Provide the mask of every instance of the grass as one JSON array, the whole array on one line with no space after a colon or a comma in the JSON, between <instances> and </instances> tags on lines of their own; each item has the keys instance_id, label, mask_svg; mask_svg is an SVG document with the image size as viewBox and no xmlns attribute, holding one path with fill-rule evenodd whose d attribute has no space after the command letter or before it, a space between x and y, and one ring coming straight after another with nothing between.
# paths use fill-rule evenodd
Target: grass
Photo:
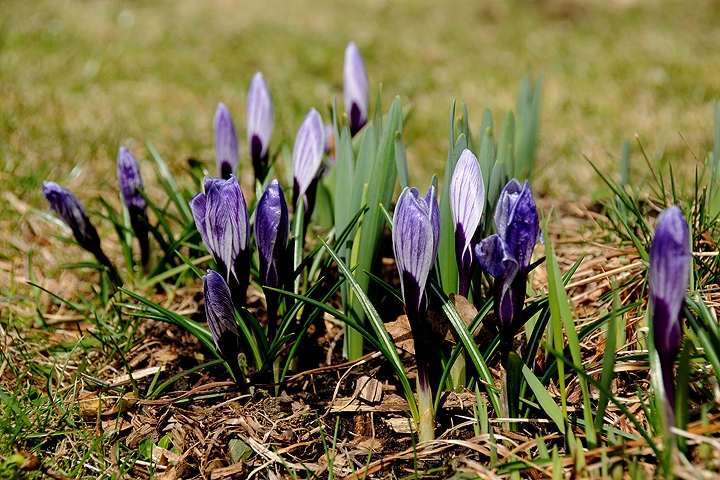
<instances>
[{"instance_id":1,"label":"grass","mask_svg":"<svg viewBox=\"0 0 720 480\"><path fill-rule=\"evenodd\" d=\"M621 141L637 133L654 168L662 174L672 167L680 198L691 198L694 172L713 143L711 99L720 98L720 34L714 22L720 12L717 2L664 0L648 4L633 1L523 0L471 5L457 0L348 3L311 1L213 2L7 1L0 7L0 246L0 421L0 458L22 445L41 457L43 473L52 477L118 478L137 467L151 465L155 448L167 440L115 442L125 417L121 414L138 400L165 402L141 395L167 388L160 370L128 383L109 386L106 382L142 365L173 365L170 378L199 399L192 401L218 414L206 417L216 437L195 436L188 403L143 404L140 421L149 422L170 411L174 447L204 443L203 460L217 457L228 434L222 421L239 415L230 405L212 403L224 394L225 384L209 392L196 389L209 378L222 377L222 368L211 365L195 371L196 365L214 362L189 334L178 329L153 331L137 317L119 321L112 302L108 308L95 271L64 269L62 265L83 258L80 250L44 233L59 230L34 211L48 209L39 189L43 179L55 180L72 189L91 210L103 211L99 196L116 206L115 160L120 144L129 147L151 164L145 141L151 141L175 173L185 175L187 159L199 159L211 172L214 168L211 126L216 102L227 103L243 133L245 95L254 71L263 71L276 103L276 124L272 150L291 144L302 117L314 105L328 121L332 96L342 91L342 54L348 41L355 40L364 55L372 86L382 81L386 108L396 93L411 110L404 129L412 185L426 185L432 173L442 173L447 156L447 115L453 98L468 104L472 134L476 141L483 108L491 108L498 127L506 109L515 109L520 80L526 72L545 75L535 191L562 210L566 198L573 202L563 216L562 227L550 226L557 259L551 275L565 274L592 241L625 249L610 258L592 253L571 281L571 300L552 322L574 320L584 326L605 318L579 342L602 350L611 297L609 280L593 280L607 268L629 268L620 277L621 303L626 307L643 297L642 263L632 250L635 220L619 205L606 216L589 213L585 207L616 195L582 157L583 153L611 178L619 178ZM627 330L619 333L616 369L625 372L615 380L645 430L658 432L648 409L647 365L635 358L643 352L642 320L644 305L621 314ZM485 423L479 446L506 460L505 472L526 467L526 458L536 458L538 471L571 460L587 471L602 470L598 449L593 451L586 469L579 456L553 457L553 448L575 446L541 441L509 453L510 439L496 441ZM333 432L332 461L350 470L381 469L384 459L370 450L365 466L338 435L338 425L293 407L288 426L300 435ZM647 445L617 407L609 404L605 414L636 443L627 447L605 430L612 452L628 448L621 460L633 476L646 465ZM695 409L688 431L701 432L698 398L711 398L709 364L701 357L717 337L701 337L691 352ZM190 280L177 285L162 284L165 293L152 299L189 317L198 313L197 288ZM432 472L442 446L406 444L407 450L394 455L416 469ZM529 376L539 404L550 405L538 392L560 388L589 402L585 377L558 386L552 378L536 378ZM629 183L657 190L637 143L632 141ZM100 231L110 258L123 258L110 222L101 222ZM248 192L252 182L245 138L241 132L242 184ZM717 283L716 257L702 257L704 283ZM580 353L575 342L555 368L573 371ZM276 453L264 450L259 455L277 469L294 449ZM640 216L654 215L660 207L639 194ZM316 442L301 460L332 454ZM607 370L594 353L583 371ZM540 293L548 273L543 266L536 273L534 287ZM147 341L163 345L162 354L142 351ZM718 250L708 239L695 239L699 250ZM257 431L271 434L274 430L259 417ZM568 423L568 412L553 412L553 421ZM161 196L157 182L149 181L149 196ZM537 360L550 370L551 357ZM511 456L528 454L517 464Z\"/></svg>"}]
</instances>

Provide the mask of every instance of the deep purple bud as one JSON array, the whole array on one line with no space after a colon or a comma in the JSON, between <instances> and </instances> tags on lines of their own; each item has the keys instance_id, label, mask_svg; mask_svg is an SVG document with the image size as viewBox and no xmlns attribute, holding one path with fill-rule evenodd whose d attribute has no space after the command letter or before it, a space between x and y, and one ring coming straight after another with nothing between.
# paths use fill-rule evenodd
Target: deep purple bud
<instances>
[{"instance_id":1,"label":"deep purple bud","mask_svg":"<svg viewBox=\"0 0 720 480\"><path fill-rule=\"evenodd\" d=\"M397 203L393 220L393 230L392 234L395 257L401 280L401 288L408 316L413 322L425 316L424 299L427 280L436 260L439 241L440 222L439 217L439 208L435 198L434 187L430 186L426 197L420 197L416 189L407 187L402 192Z\"/></svg>"},{"instance_id":2,"label":"deep purple bud","mask_svg":"<svg viewBox=\"0 0 720 480\"><path fill-rule=\"evenodd\" d=\"M145 211L147 207L147 203L144 198L140 193L143 188L143 184L137 160L131 151L124 147L120 147L117 159L117 174L119 187L125 204L129 210Z\"/></svg>"},{"instance_id":3,"label":"deep purple bud","mask_svg":"<svg viewBox=\"0 0 720 480\"><path fill-rule=\"evenodd\" d=\"M672 412L674 408L674 382L673 365L681 347L682 335L680 316L689 284L692 255L690 249L689 230L688 225L679 207L673 206L663 212L660 216L650 250L649 277L650 306L652 313L653 339L661 364L666 395Z\"/></svg>"},{"instance_id":4,"label":"deep purple bud","mask_svg":"<svg viewBox=\"0 0 720 480\"><path fill-rule=\"evenodd\" d=\"M306 194L306 210L308 210L307 196L314 196L314 192L308 191L316 179L321 165L325 147L324 125L320 115L313 107L305 117L297 134L294 146L292 159L293 165L294 187L294 201Z\"/></svg>"},{"instance_id":5,"label":"deep purple bud","mask_svg":"<svg viewBox=\"0 0 720 480\"><path fill-rule=\"evenodd\" d=\"M132 227L135 235L138 239L140 247L142 264L147 267L149 259L149 234L147 224L147 202L140 192L143 188L143 184L138 164L136 159L130 150L124 147L120 147L117 160L117 174L119 186L123 200L128 210Z\"/></svg>"},{"instance_id":6,"label":"deep purple bud","mask_svg":"<svg viewBox=\"0 0 720 480\"><path fill-rule=\"evenodd\" d=\"M474 250L477 243L476 233L481 222L485 201L484 183L477 158L471 151L466 149L462 153L456 165L450 185L450 204L452 212L455 231L456 254L460 278L459 292L461 296L468 297L471 277L475 262Z\"/></svg>"},{"instance_id":7,"label":"deep purple bud","mask_svg":"<svg viewBox=\"0 0 720 480\"><path fill-rule=\"evenodd\" d=\"M43 192L47 200L50 202L51 208L64 223L70 227L77 242L84 248L94 254L101 250L99 236L94 226L90 223L89 218L85 210L73 193L54 182L46 182L43 182Z\"/></svg>"},{"instance_id":8,"label":"deep purple bud","mask_svg":"<svg viewBox=\"0 0 720 480\"><path fill-rule=\"evenodd\" d=\"M238 356L241 351L241 342L230 290L223 278L219 273L209 270L206 276L202 276L204 293L206 319L218 352L223 359L229 364L237 381L241 381L244 377L238 366Z\"/></svg>"},{"instance_id":9,"label":"deep purple bud","mask_svg":"<svg viewBox=\"0 0 720 480\"><path fill-rule=\"evenodd\" d=\"M252 79L247 96L246 116L247 120L247 137L250 155L257 179L264 179L264 169L267 164L268 149L274 126L274 119L273 104L270 92L264 80L262 73L257 72Z\"/></svg>"},{"instance_id":10,"label":"deep purple bud","mask_svg":"<svg viewBox=\"0 0 720 480\"><path fill-rule=\"evenodd\" d=\"M250 234L248 212L242 191L235 177L231 175L228 180L206 177L204 181L205 193L198 194L191 200L190 204L197 228L207 248L214 258L222 275L230 286L238 306L244 304L249 276L249 260L250 256L249 241Z\"/></svg>"},{"instance_id":11,"label":"deep purple bud","mask_svg":"<svg viewBox=\"0 0 720 480\"><path fill-rule=\"evenodd\" d=\"M230 178L230 175L237 175L239 163L239 156L238 143L235 126L231 115L227 107L221 101L217 107L214 118L214 145L217 165L220 176L224 179Z\"/></svg>"},{"instance_id":12,"label":"deep purple bud","mask_svg":"<svg viewBox=\"0 0 720 480\"><path fill-rule=\"evenodd\" d=\"M350 129L353 136L367 123L368 115L369 96L368 79L364 62L359 50L354 42L350 42L347 47L345 53L343 73L343 78L345 109L348 116Z\"/></svg>"},{"instance_id":13,"label":"deep purple bud","mask_svg":"<svg viewBox=\"0 0 720 480\"><path fill-rule=\"evenodd\" d=\"M494 287L495 312L498 318L501 340L501 353L504 364L506 362L515 332L522 326L523 320L521 315L525 298L525 289L534 247L540 237L539 215L529 182L521 186L517 179L512 179L501 192L495 212L495 222L497 233L485 239L475 247L476 258L481 267L495 278Z\"/></svg>"},{"instance_id":14,"label":"deep purple bud","mask_svg":"<svg viewBox=\"0 0 720 480\"><path fill-rule=\"evenodd\" d=\"M50 203L51 208L66 225L72 230L74 238L85 249L94 255L101 265L108 269L111 279L116 285L121 285L122 281L112 263L104 253L101 247L99 236L96 229L90 222L87 213L76 197L68 190L53 182L45 181L43 185L43 194Z\"/></svg>"},{"instance_id":15,"label":"deep purple bud","mask_svg":"<svg viewBox=\"0 0 720 480\"><path fill-rule=\"evenodd\" d=\"M255 225L255 237L259 253L260 267L260 284L276 288L282 286L282 270L285 268L281 265L287 245L289 234L289 218L288 209L282 187L276 178L268 186L257 205Z\"/></svg>"}]
</instances>

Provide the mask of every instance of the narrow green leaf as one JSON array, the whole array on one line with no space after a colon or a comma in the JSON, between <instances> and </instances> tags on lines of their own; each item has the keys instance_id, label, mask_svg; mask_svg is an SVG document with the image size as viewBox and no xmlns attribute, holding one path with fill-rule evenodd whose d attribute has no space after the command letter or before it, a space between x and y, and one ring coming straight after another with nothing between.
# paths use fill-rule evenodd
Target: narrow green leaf
<instances>
[{"instance_id":1,"label":"narrow green leaf","mask_svg":"<svg viewBox=\"0 0 720 480\"><path fill-rule=\"evenodd\" d=\"M401 132L395 132L395 157L399 181L400 183L400 188L403 189L409 186L409 177L406 150Z\"/></svg>"},{"instance_id":2,"label":"narrow green leaf","mask_svg":"<svg viewBox=\"0 0 720 480\"><path fill-rule=\"evenodd\" d=\"M564 417L562 412L540 381L526 365L523 365L522 372L529 386L533 392L538 402L542 407L543 411L551 418L561 433L564 433L566 429L565 426Z\"/></svg>"}]
</instances>

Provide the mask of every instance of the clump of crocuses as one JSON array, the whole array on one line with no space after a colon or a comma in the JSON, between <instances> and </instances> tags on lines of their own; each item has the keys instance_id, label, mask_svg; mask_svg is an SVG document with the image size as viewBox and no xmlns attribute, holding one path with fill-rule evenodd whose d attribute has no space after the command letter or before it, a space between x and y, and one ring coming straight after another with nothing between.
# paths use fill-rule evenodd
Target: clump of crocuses
<instances>
[{"instance_id":1,"label":"clump of crocuses","mask_svg":"<svg viewBox=\"0 0 720 480\"><path fill-rule=\"evenodd\" d=\"M131 225L134 233L139 242L142 266L146 268L149 260L149 239L147 209L147 203L141 192L143 189L143 183L140 172L139 166L135 157L130 150L124 147L120 147L117 160L117 174L118 182L123 201L128 211Z\"/></svg>"},{"instance_id":2,"label":"clump of crocuses","mask_svg":"<svg viewBox=\"0 0 720 480\"><path fill-rule=\"evenodd\" d=\"M236 178L232 174L228 180L207 177L203 180L205 193L200 193L193 198L190 203L196 226L207 249L213 256L220 273L229 285L235 305L239 307L245 304L247 288L249 281L250 247L250 230L248 212L243 193Z\"/></svg>"},{"instance_id":3,"label":"clump of crocuses","mask_svg":"<svg viewBox=\"0 0 720 480\"><path fill-rule=\"evenodd\" d=\"M650 307L651 309L654 345L659 357L666 399L666 403L669 407L665 415L672 425L675 400L674 396L675 386L673 368L682 343L681 313L688 288L692 258L690 246L688 225L679 207L673 205L661 214L650 249L649 278Z\"/></svg>"},{"instance_id":4,"label":"clump of crocuses","mask_svg":"<svg viewBox=\"0 0 720 480\"><path fill-rule=\"evenodd\" d=\"M99 236L95 228L90 221L86 211L73 193L54 182L45 181L43 185L43 192L52 209L63 222L72 230L75 240L85 249L94 255L100 264L107 269L111 280L118 285L122 283L114 266L102 250Z\"/></svg>"},{"instance_id":5,"label":"clump of crocuses","mask_svg":"<svg viewBox=\"0 0 720 480\"><path fill-rule=\"evenodd\" d=\"M237 175L239 163L239 155L237 135L233 119L228 109L225 104L221 102L217 107L214 118L214 144L217 166L220 177L224 179L229 179L231 175Z\"/></svg>"},{"instance_id":6,"label":"clump of crocuses","mask_svg":"<svg viewBox=\"0 0 720 480\"><path fill-rule=\"evenodd\" d=\"M426 341L425 328L428 305L426 286L431 271L436 261L440 234L440 214L434 189L431 185L425 197L421 197L415 188L405 188L398 199L393 220L393 231L392 235L395 258L400 276L402 293L406 312L411 329L416 353L418 404L420 416L418 431L420 441L430 440L434 438L434 425L433 400L429 376L430 355L424 354Z\"/></svg>"},{"instance_id":7,"label":"clump of crocuses","mask_svg":"<svg viewBox=\"0 0 720 480\"><path fill-rule=\"evenodd\" d=\"M271 181L258 203L256 211L255 230L255 238L259 255L259 272L261 285L276 288L281 288L290 263L287 258L287 244L289 236L289 215L284 193L279 181L276 179ZM278 302L279 296L277 292L265 289L268 317L268 341L272 343L276 329Z\"/></svg>"},{"instance_id":8,"label":"clump of crocuses","mask_svg":"<svg viewBox=\"0 0 720 480\"><path fill-rule=\"evenodd\" d=\"M240 366L238 358L241 352L241 340L230 290L222 275L210 269L206 276L202 277L203 283L206 319L217 350L220 355L228 364L238 384L245 384L245 376Z\"/></svg>"},{"instance_id":9,"label":"clump of crocuses","mask_svg":"<svg viewBox=\"0 0 720 480\"><path fill-rule=\"evenodd\" d=\"M296 136L292 157L294 183L293 196L293 202L296 207L299 199L303 199L304 211L306 223L312 213L314 207L318 176L325 150L325 128L320 114L313 107L305 117Z\"/></svg>"},{"instance_id":10,"label":"clump of crocuses","mask_svg":"<svg viewBox=\"0 0 720 480\"><path fill-rule=\"evenodd\" d=\"M274 114L272 98L262 73L258 72L253 76L248 92L246 109L247 135L250 156L254 170L255 178L263 182L267 172L269 145L274 125Z\"/></svg>"},{"instance_id":11,"label":"clump of crocuses","mask_svg":"<svg viewBox=\"0 0 720 480\"><path fill-rule=\"evenodd\" d=\"M470 288L470 282L476 261L475 256L475 248L478 243L479 226L481 225L485 199L485 195L483 179L477 158L470 150L465 148L457 162L450 185L450 203L454 225L456 253L459 275L459 294L467 298Z\"/></svg>"},{"instance_id":12,"label":"clump of crocuses","mask_svg":"<svg viewBox=\"0 0 720 480\"><path fill-rule=\"evenodd\" d=\"M367 123L368 117L369 96L368 79L364 62L361 54L354 42L350 42L347 47L345 53L343 73L343 79L345 110L347 114L351 133L354 136Z\"/></svg>"},{"instance_id":13,"label":"clump of crocuses","mask_svg":"<svg viewBox=\"0 0 720 480\"><path fill-rule=\"evenodd\" d=\"M499 197L495 213L494 221L497 233L485 238L475 249L476 257L479 265L494 277L494 305L499 327L501 364L506 368L509 354L512 348L514 335L526 320L522 314L525 297L527 278L530 269L533 252L540 235L539 216L530 185L527 179L523 185L516 179L512 179L504 188Z\"/></svg>"}]
</instances>

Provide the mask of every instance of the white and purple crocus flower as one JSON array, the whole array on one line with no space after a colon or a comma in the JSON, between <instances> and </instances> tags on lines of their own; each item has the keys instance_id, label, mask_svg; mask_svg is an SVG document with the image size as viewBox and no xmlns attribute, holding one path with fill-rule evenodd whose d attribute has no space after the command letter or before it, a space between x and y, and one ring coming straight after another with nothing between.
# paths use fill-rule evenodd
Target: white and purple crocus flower
<instances>
[{"instance_id":1,"label":"white and purple crocus flower","mask_svg":"<svg viewBox=\"0 0 720 480\"><path fill-rule=\"evenodd\" d=\"M692 255L690 250L689 227L679 207L673 205L661 214L650 249L649 272L649 288L654 344L659 356L668 409L668 420L672 421L674 409L674 363L680 350L682 341L681 314L689 284Z\"/></svg>"},{"instance_id":2,"label":"white and purple crocus flower","mask_svg":"<svg viewBox=\"0 0 720 480\"><path fill-rule=\"evenodd\" d=\"M210 269L206 275L202 276L206 319L219 355L228 363L237 383L244 383L244 376L239 366L238 357L241 351L241 340L230 290L222 275Z\"/></svg>"},{"instance_id":3,"label":"white and purple crocus flower","mask_svg":"<svg viewBox=\"0 0 720 480\"><path fill-rule=\"evenodd\" d=\"M117 159L117 175L119 188L122 196L123 201L128 211L132 228L139 243L141 254L142 265L147 267L149 259L149 239L147 209L147 203L141 192L143 189L143 184L138 163L132 152L128 149L124 147L120 147Z\"/></svg>"},{"instance_id":4,"label":"white and purple crocus flower","mask_svg":"<svg viewBox=\"0 0 720 480\"><path fill-rule=\"evenodd\" d=\"M347 47L345 52L343 74L343 79L345 110L347 114L351 133L353 136L367 123L368 117L369 96L368 79L364 62L361 54L354 42L350 42Z\"/></svg>"},{"instance_id":5,"label":"white and purple crocus flower","mask_svg":"<svg viewBox=\"0 0 720 480\"><path fill-rule=\"evenodd\" d=\"M274 125L274 114L272 98L262 73L258 72L253 76L248 93L246 107L247 135L250 156L254 170L256 179L263 181L267 172L269 145Z\"/></svg>"},{"instance_id":6,"label":"white and purple crocus flower","mask_svg":"<svg viewBox=\"0 0 720 480\"><path fill-rule=\"evenodd\" d=\"M465 297L469 294L471 277L476 263L475 256L475 248L479 241L478 236L483 214L485 199L484 182L477 158L470 150L465 148L457 162L450 185L450 203L454 224L456 253L459 275L459 294Z\"/></svg>"},{"instance_id":7,"label":"white and purple crocus flower","mask_svg":"<svg viewBox=\"0 0 720 480\"><path fill-rule=\"evenodd\" d=\"M249 282L250 243L250 232L248 212L243 194L236 178L232 175L228 180L207 177L203 180L205 193L200 193L193 198L190 203L196 226L207 249L212 254L221 274L230 287L235 304L239 307L245 303L247 286Z\"/></svg>"},{"instance_id":8,"label":"white and purple crocus flower","mask_svg":"<svg viewBox=\"0 0 720 480\"><path fill-rule=\"evenodd\" d=\"M215 113L213 126L214 134L214 144L217 166L220 177L224 179L229 179L231 175L237 175L239 164L239 158L238 141L235 126L231 115L225 104L221 102L218 105Z\"/></svg>"},{"instance_id":9,"label":"white and purple crocus flower","mask_svg":"<svg viewBox=\"0 0 720 480\"><path fill-rule=\"evenodd\" d=\"M317 181L325 150L325 128L320 114L313 107L305 117L296 136L292 157L294 183L293 202L296 206L299 198L303 198L305 218L309 218L314 207Z\"/></svg>"},{"instance_id":10,"label":"white and purple crocus flower","mask_svg":"<svg viewBox=\"0 0 720 480\"><path fill-rule=\"evenodd\" d=\"M420 421L418 427L420 442L434 438L434 421L432 392L429 378L430 356L427 351L424 355L426 341L425 326L428 304L426 290L428 278L437 258L440 234L440 214L434 189L431 185L425 197L421 197L415 188L406 187L399 197L394 214L392 238L395 257L400 276L402 293L406 312L412 333L416 351L418 403L420 412Z\"/></svg>"},{"instance_id":11,"label":"white and purple crocus flower","mask_svg":"<svg viewBox=\"0 0 720 480\"><path fill-rule=\"evenodd\" d=\"M506 369L509 354L512 347L514 335L524 322L522 312L525 298L526 284L534 248L540 236L539 215L529 182L526 180L523 186L517 179L512 179L505 187L499 196L494 219L497 233L485 238L475 249L476 257L479 265L495 278L494 287L494 304L499 326L501 362Z\"/></svg>"}]
</instances>

